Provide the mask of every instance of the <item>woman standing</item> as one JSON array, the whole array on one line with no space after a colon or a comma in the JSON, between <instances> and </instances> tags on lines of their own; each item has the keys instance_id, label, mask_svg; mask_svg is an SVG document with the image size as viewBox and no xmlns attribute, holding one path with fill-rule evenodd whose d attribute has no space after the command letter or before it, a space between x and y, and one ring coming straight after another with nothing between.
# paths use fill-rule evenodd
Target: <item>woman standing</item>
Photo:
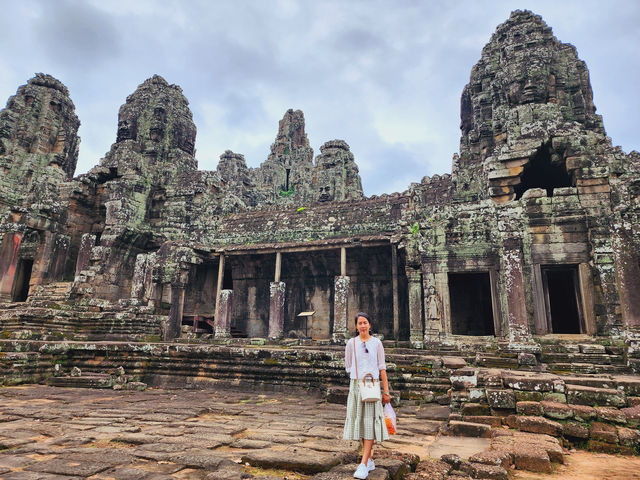
<instances>
[{"instance_id":1,"label":"woman standing","mask_svg":"<svg viewBox=\"0 0 640 480\"><path fill-rule=\"evenodd\" d=\"M347 411L343 439L348 440L363 440L363 454L361 462L354 474L355 478L364 480L375 467L372 457L372 449L374 441L380 442L390 438L385 424L382 404L390 402L389 390L383 345L379 339L370 335L370 318L366 313L358 312L355 318L355 322L358 335L348 341L345 350L345 367L350 376L350 387L347 405ZM382 401L372 402L362 402L359 389L359 381L369 372L376 381L381 381L382 391Z\"/></svg>"}]
</instances>

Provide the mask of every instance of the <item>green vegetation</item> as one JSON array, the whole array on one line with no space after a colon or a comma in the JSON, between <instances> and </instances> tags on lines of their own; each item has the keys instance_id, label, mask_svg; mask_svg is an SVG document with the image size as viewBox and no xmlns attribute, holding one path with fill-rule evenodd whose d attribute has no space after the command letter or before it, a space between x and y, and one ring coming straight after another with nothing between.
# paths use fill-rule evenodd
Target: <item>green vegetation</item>
<instances>
[{"instance_id":1,"label":"green vegetation","mask_svg":"<svg viewBox=\"0 0 640 480\"><path fill-rule=\"evenodd\" d=\"M281 189L279 192L280 197L287 198L291 198L291 197L295 192L294 188L292 187L291 187L287 190Z\"/></svg>"}]
</instances>

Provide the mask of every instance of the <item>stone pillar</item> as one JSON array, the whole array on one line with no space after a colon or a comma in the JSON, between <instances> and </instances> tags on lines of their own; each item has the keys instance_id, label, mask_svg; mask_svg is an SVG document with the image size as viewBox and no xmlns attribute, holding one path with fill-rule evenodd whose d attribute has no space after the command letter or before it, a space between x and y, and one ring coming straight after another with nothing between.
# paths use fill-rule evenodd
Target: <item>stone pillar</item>
<instances>
[{"instance_id":1,"label":"stone pillar","mask_svg":"<svg viewBox=\"0 0 640 480\"><path fill-rule=\"evenodd\" d=\"M392 263L392 278L393 312L393 334L395 340L399 340L399 306L398 283L398 272L397 251L397 247L396 243L391 245Z\"/></svg>"},{"instance_id":2,"label":"stone pillar","mask_svg":"<svg viewBox=\"0 0 640 480\"><path fill-rule=\"evenodd\" d=\"M231 336L231 322L232 314L233 294L232 290L227 289L225 290L221 290L218 299L214 324L214 330L215 338L227 338Z\"/></svg>"},{"instance_id":3,"label":"stone pillar","mask_svg":"<svg viewBox=\"0 0 640 480\"><path fill-rule=\"evenodd\" d=\"M271 339L279 339L283 337L284 319L284 308L286 284L283 282L270 282L270 297L269 320L269 328L268 337Z\"/></svg>"},{"instance_id":4,"label":"stone pillar","mask_svg":"<svg viewBox=\"0 0 640 480\"><path fill-rule=\"evenodd\" d=\"M222 289L224 277L225 260L225 256L222 252L219 257L219 266L217 280L217 286L215 304L215 310L217 314L219 299Z\"/></svg>"},{"instance_id":5,"label":"stone pillar","mask_svg":"<svg viewBox=\"0 0 640 480\"><path fill-rule=\"evenodd\" d=\"M423 293L424 305L423 309L424 313L424 341L430 343L439 342L444 330L443 327L443 307L441 298L435 280L435 274L430 274L423 270Z\"/></svg>"},{"instance_id":6,"label":"stone pillar","mask_svg":"<svg viewBox=\"0 0 640 480\"><path fill-rule=\"evenodd\" d=\"M96 235L88 233L82 235L76 263L75 276L78 276L84 270L89 267L90 258L92 249L95 245L96 241Z\"/></svg>"},{"instance_id":7,"label":"stone pillar","mask_svg":"<svg viewBox=\"0 0 640 480\"><path fill-rule=\"evenodd\" d=\"M18 254L21 245L23 234L19 232L11 232L5 234L0 249L0 301L5 302L12 302L12 291L18 263Z\"/></svg>"},{"instance_id":8,"label":"stone pillar","mask_svg":"<svg viewBox=\"0 0 640 480\"><path fill-rule=\"evenodd\" d=\"M624 330L629 331L640 332L640 265L636 247L631 230L631 224L623 219L617 219L613 224L613 253L616 272L617 287L619 296Z\"/></svg>"},{"instance_id":9,"label":"stone pillar","mask_svg":"<svg viewBox=\"0 0 640 480\"><path fill-rule=\"evenodd\" d=\"M171 340L180 336L182 322L185 290L184 286L178 286L172 285L171 288L171 307L170 307L168 323L164 333L165 340Z\"/></svg>"},{"instance_id":10,"label":"stone pillar","mask_svg":"<svg viewBox=\"0 0 640 480\"><path fill-rule=\"evenodd\" d=\"M407 267L406 272L408 283L409 316L410 324L410 340L415 349L423 347L423 341L422 300L422 292L421 271Z\"/></svg>"},{"instance_id":11,"label":"stone pillar","mask_svg":"<svg viewBox=\"0 0 640 480\"><path fill-rule=\"evenodd\" d=\"M518 347L525 344L531 344L532 340L528 322L526 307L526 300L523 277L523 262L522 243L520 239L508 239L503 241L504 280L507 299L508 331L509 344L514 347Z\"/></svg>"},{"instance_id":12,"label":"stone pillar","mask_svg":"<svg viewBox=\"0 0 640 480\"><path fill-rule=\"evenodd\" d=\"M332 338L335 343L344 343L345 339L349 337L348 330L348 297L349 293L350 277L346 276L336 276L334 279L334 321Z\"/></svg>"},{"instance_id":13,"label":"stone pillar","mask_svg":"<svg viewBox=\"0 0 640 480\"><path fill-rule=\"evenodd\" d=\"M144 290L146 273L147 265L147 254L138 254L136 257L136 261L135 263L131 286L131 299L139 299L142 297ZM78 261L76 264L76 276L78 272Z\"/></svg>"}]
</instances>

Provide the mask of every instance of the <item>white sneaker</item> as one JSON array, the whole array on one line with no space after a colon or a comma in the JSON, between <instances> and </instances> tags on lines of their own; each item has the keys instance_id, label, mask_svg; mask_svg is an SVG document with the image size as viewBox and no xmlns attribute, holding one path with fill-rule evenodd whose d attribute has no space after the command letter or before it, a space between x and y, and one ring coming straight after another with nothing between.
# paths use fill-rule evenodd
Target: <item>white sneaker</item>
<instances>
[{"instance_id":1,"label":"white sneaker","mask_svg":"<svg viewBox=\"0 0 640 480\"><path fill-rule=\"evenodd\" d=\"M365 465L361 463L356 470L353 475L356 478L362 480L366 479L368 475L369 471L366 465Z\"/></svg>"},{"instance_id":2,"label":"white sneaker","mask_svg":"<svg viewBox=\"0 0 640 480\"><path fill-rule=\"evenodd\" d=\"M367 462L367 468L369 472L375 470L375 464L374 462L370 457Z\"/></svg>"}]
</instances>

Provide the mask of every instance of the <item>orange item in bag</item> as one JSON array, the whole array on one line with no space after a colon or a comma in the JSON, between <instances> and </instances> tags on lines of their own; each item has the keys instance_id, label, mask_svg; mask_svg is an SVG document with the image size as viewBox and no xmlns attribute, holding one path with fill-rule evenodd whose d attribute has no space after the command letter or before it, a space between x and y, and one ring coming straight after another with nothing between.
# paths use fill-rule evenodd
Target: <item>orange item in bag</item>
<instances>
[{"instance_id":1,"label":"orange item in bag","mask_svg":"<svg viewBox=\"0 0 640 480\"><path fill-rule=\"evenodd\" d=\"M388 417L385 417L385 421L388 432L391 435L396 434L396 431L395 426L393 423L392 419Z\"/></svg>"}]
</instances>

